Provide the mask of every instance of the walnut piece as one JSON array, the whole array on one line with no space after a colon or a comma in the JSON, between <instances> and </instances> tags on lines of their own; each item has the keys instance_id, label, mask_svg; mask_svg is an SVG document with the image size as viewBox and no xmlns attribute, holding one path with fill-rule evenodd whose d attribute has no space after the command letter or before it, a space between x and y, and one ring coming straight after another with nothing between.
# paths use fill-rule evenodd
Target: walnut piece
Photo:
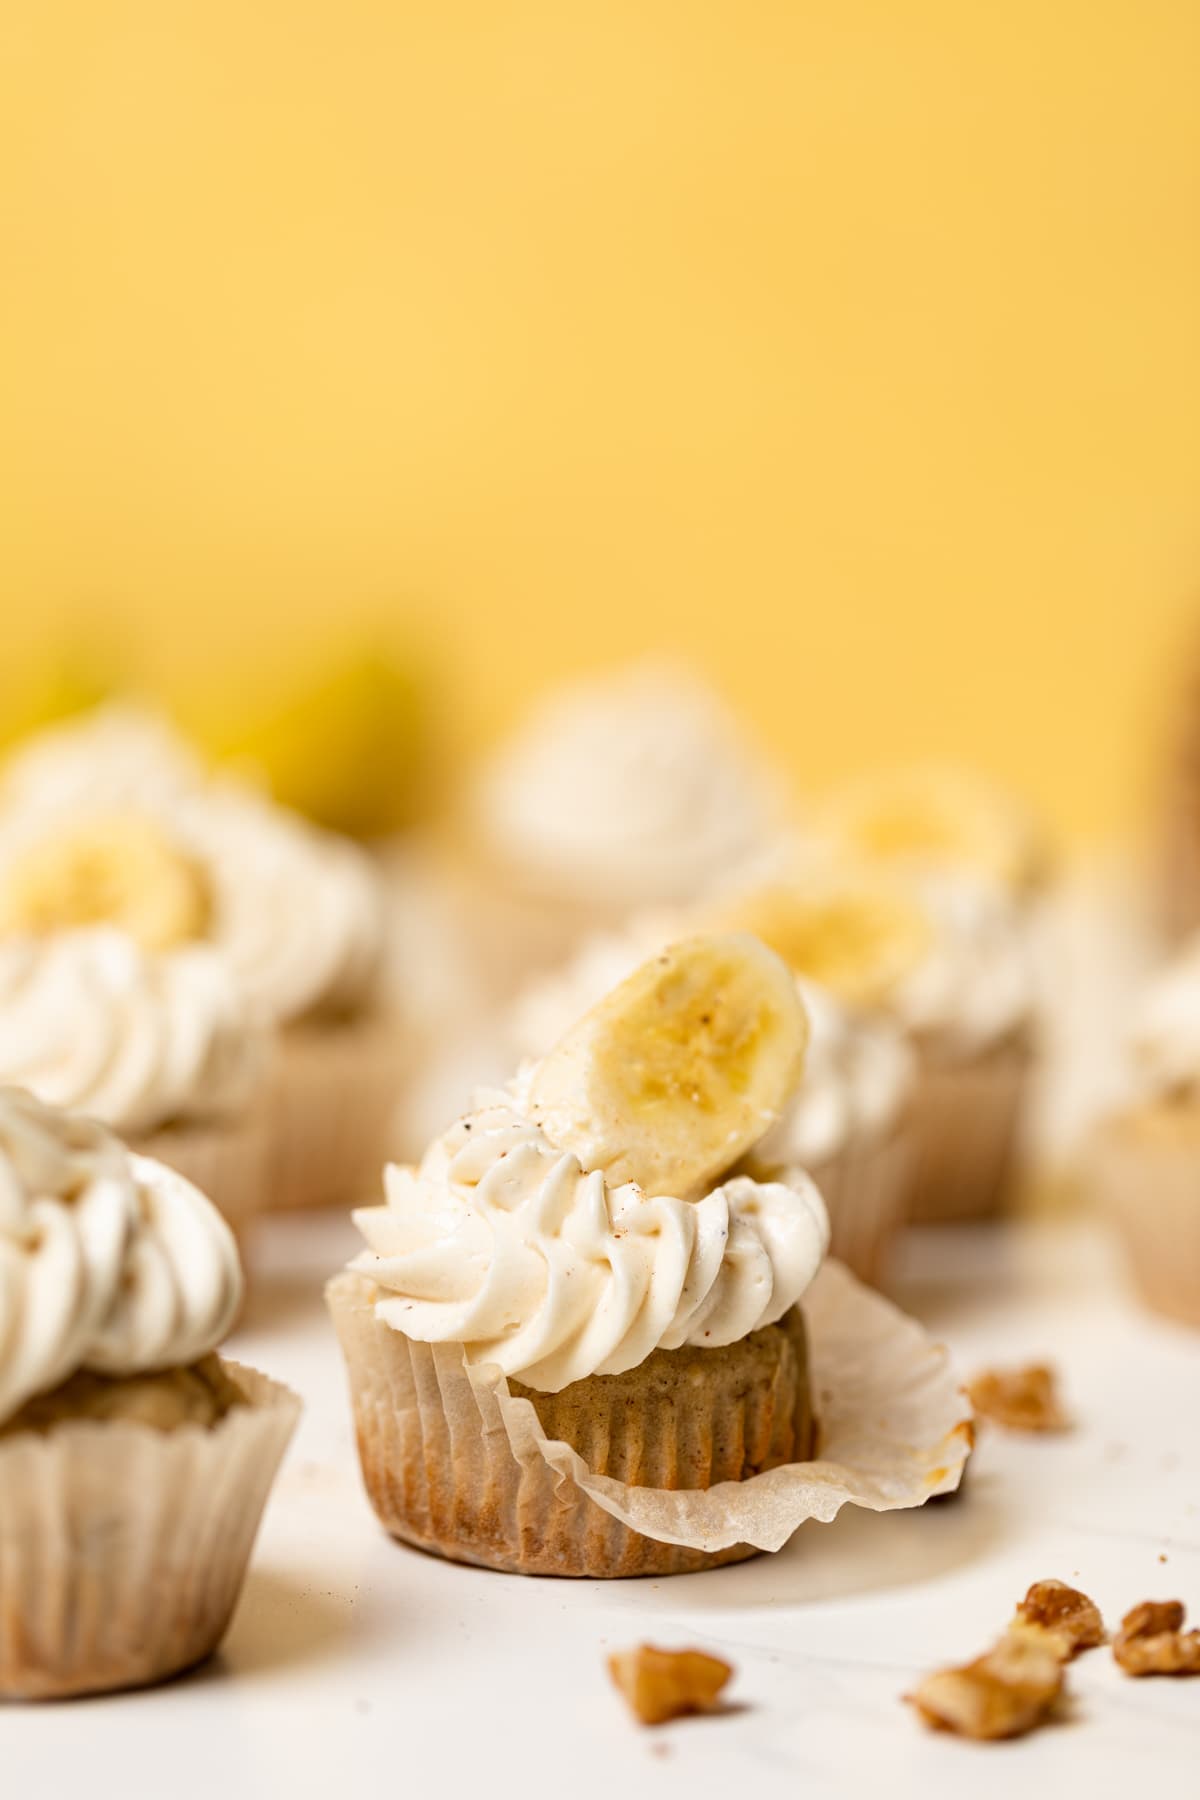
<instances>
[{"instance_id":1,"label":"walnut piece","mask_svg":"<svg viewBox=\"0 0 1200 1800\"><path fill-rule=\"evenodd\" d=\"M979 1740L999 1740L1026 1734L1045 1722L1058 1702L1064 1687L1063 1665L1055 1647L1027 1633L1008 1633L992 1650L965 1665L936 1672L926 1678L908 1698L929 1726Z\"/></svg>"},{"instance_id":2,"label":"walnut piece","mask_svg":"<svg viewBox=\"0 0 1200 1800\"><path fill-rule=\"evenodd\" d=\"M1135 1677L1155 1675L1187 1676L1200 1674L1200 1630L1183 1631L1185 1609L1180 1601L1156 1602L1147 1601L1135 1606L1124 1618L1113 1645L1113 1656L1126 1674Z\"/></svg>"},{"instance_id":3,"label":"walnut piece","mask_svg":"<svg viewBox=\"0 0 1200 1800\"><path fill-rule=\"evenodd\" d=\"M980 1372L967 1387L968 1396L977 1414L1011 1430L1038 1432L1057 1432L1069 1429L1071 1422L1059 1400L1055 1371L1046 1364L1032 1364L1018 1369L1008 1370L989 1369Z\"/></svg>"},{"instance_id":4,"label":"walnut piece","mask_svg":"<svg viewBox=\"0 0 1200 1800\"><path fill-rule=\"evenodd\" d=\"M1047 1579L1033 1584L1018 1607L1010 1630L1038 1635L1066 1662L1083 1651L1099 1646L1107 1640L1101 1614L1094 1602L1081 1592L1056 1579Z\"/></svg>"},{"instance_id":5,"label":"walnut piece","mask_svg":"<svg viewBox=\"0 0 1200 1800\"><path fill-rule=\"evenodd\" d=\"M644 1644L632 1650L615 1653L607 1659L611 1677L637 1718L646 1725L657 1725L686 1714L713 1711L720 1695L733 1673L732 1667L720 1659L694 1649L670 1651Z\"/></svg>"}]
</instances>

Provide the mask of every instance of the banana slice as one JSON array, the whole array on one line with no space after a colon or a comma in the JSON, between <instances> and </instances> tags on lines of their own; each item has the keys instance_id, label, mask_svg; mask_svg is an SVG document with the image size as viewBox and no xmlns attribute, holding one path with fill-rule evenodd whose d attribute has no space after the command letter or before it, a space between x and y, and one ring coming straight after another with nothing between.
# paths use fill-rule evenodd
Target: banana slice
<instances>
[{"instance_id":1,"label":"banana slice","mask_svg":"<svg viewBox=\"0 0 1200 1800\"><path fill-rule=\"evenodd\" d=\"M808 1032L807 1019L790 971L775 954L748 934L731 933L691 939L674 945L642 965L571 1029L539 1066L531 1088L531 1112L553 1143L574 1153L586 1170L602 1169L613 1182L635 1181L649 1192L687 1196L729 1168L779 1117L800 1081Z\"/></svg>"},{"instance_id":2,"label":"banana slice","mask_svg":"<svg viewBox=\"0 0 1200 1800\"><path fill-rule=\"evenodd\" d=\"M149 820L122 815L79 822L37 841L15 856L0 878L0 931L40 934L89 925L110 924L134 938L144 949L159 951L204 936L210 921L212 900L205 872Z\"/></svg>"},{"instance_id":3,"label":"banana slice","mask_svg":"<svg viewBox=\"0 0 1200 1800\"><path fill-rule=\"evenodd\" d=\"M796 885L783 883L761 887L724 907L720 922L727 928L751 932L776 952L794 973L829 989L836 997L854 1008L885 1007L905 979L911 975L931 950L934 934L929 914L910 890L870 874L845 871L818 874Z\"/></svg>"},{"instance_id":4,"label":"banana slice","mask_svg":"<svg viewBox=\"0 0 1200 1800\"><path fill-rule=\"evenodd\" d=\"M1035 826L1017 803L972 771L952 766L918 765L889 770L855 781L829 797L813 818L814 829L841 853L882 862L915 865L956 865L1013 890L1035 880L1041 853Z\"/></svg>"}]
</instances>

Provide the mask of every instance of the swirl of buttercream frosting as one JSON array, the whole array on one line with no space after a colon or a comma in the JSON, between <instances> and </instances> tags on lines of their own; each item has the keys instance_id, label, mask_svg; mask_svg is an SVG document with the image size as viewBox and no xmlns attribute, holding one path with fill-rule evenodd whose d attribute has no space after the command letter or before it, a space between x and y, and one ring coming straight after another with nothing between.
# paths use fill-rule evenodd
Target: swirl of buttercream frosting
<instances>
[{"instance_id":1,"label":"swirl of buttercream frosting","mask_svg":"<svg viewBox=\"0 0 1200 1800\"><path fill-rule=\"evenodd\" d=\"M186 1180L150 1158L133 1155L98 1122L45 1105L21 1089L0 1088L0 1424L36 1395L51 1392L79 1369L118 1377L183 1366L214 1350L228 1332L242 1303L242 1277L236 1246L228 1227L211 1203Z\"/></svg>"},{"instance_id":2,"label":"swirl of buttercream frosting","mask_svg":"<svg viewBox=\"0 0 1200 1800\"><path fill-rule=\"evenodd\" d=\"M47 1103L91 1114L119 1132L147 1132L166 1124L215 1119L238 1110L250 1097L267 1055L267 1036L250 1023L245 1002L224 959L207 946L191 946L163 953L145 951L121 932L100 928L0 940L0 1083L26 1087Z\"/></svg>"},{"instance_id":3,"label":"swirl of buttercream frosting","mask_svg":"<svg viewBox=\"0 0 1200 1800\"><path fill-rule=\"evenodd\" d=\"M778 804L775 782L753 757L718 700L696 678L670 664L647 662L552 694L486 768L475 798L479 826L492 854L520 883L551 898L623 906L683 902L710 890L762 849L774 831Z\"/></svg>"},{"instance_id":4,"label":"swirl of buttercream frosting","mask_svg":"<svg viewBox=\"0 0 1200 1800\"><path fill-rule=\"evenodd\" d=\"M469 1362L493 1364L536 1390L554 1392L589 1375L619 1373L642 1363L657 1348L726 1346L781 1318L812 1282L827 1248L830 1226L814 1183L798 1172L776 1182L735 1175L696 1200L647 1194L634 1183L614 1185L556 1146L525 1113L525 1077L506 1090L478 1096L475 1109L434 1142L418 1169L388 1168L386 1205L359 1209L354 1217L369 1247L350 1264L378 1285L377 1317L415 1341L460 1343Z\"/></svg>"}]
</instances>

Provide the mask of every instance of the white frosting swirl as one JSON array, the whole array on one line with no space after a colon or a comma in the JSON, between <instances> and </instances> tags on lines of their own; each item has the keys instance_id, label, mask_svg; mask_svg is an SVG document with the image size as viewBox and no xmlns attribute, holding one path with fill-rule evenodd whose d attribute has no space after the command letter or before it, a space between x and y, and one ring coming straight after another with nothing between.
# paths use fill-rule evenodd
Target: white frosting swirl
<instances>
[{"instance_id":1,"label":"white frosting swirl","mask_svg":"<svg viewBox=\"0 0 1200 1800\"><path fill-rule=\"evenodd\" d=\"M773 783L756 763L721 705L697 680L670 666L647 663L566 689L546 700L486 772L476 799L481 828L494 853L525 885L552 898L626 906L681 901L702 895L758 851L772 830L776 801Z\"/></svg>"},{"instance_id":2,"label":"white frosting swirl","mask_svg":"<svg viewBox=\"0 0 1200 1800\"><path fill-rule=\"evenodd\" d=\"M1192 940L1179 956L1149 982L1137 1007L1130 1036L1135 1087L1147 1097L1163 1099L1187 1094L1200 1087L1200 937Z\"/></svg>"},{"instance_id":3,"label":"white frosting swirl","mask_svg":"<svg viewBox=\"0 0 1200 1800\"><path fill-rule=\"evenodd\" d=\"M338 1014L362 1006L380 969L386 929L383 884L368 855L355 844L311 826L282 809L230 793L207 796L185 813L186 838L207 864L215 894L214 943L226 955L256 1017L281 1024L314 1014Z\"/></svg>"},{"instance_id":4,"label":"white frosting swirl","mask_svg":"<svg viewBox=\"0 0 1200 1800\"><path fill-rule=\"evenodd\" d=\"M219 1117L245 1104L263 1067L267 1039L249 1026L246 1008L224 959L203 945L154 955L119 932L103 928L0 940L0 1083L26 1087L48 1104L84 1111L122 1132L146 1132L168 1123Z\"/></svg>"},{"instance_id":5,"label":"white frosting swirl","mask_svg":"<svg viewBox=\"0 0 1200 1800\"><path fill-rule=\"evenodd\" d=\"M787 1112L759 1146L766 1160L807 1168L831 1159L848 1145L886 1132L898 1117L913 1080L913 1058L898 1028L884 1019L852 1016L825 990L803 979L798 983L810 1024L802 1081ZM578 1020L649 957L689 932L686 922L661 914L648 914L634 920L625 933L596 934L562 970L532 983L514 1006L509 1034L520 1057L539 1057L547 1053Z\"/></svg>"},{"instance_id":6,"label":"white frosting swirl","mask_svg":"<svg viewBox=\"0 0 1200 1800\"><path fill-rule=\"evenodd\" d=\"M80 1368L116 1377L188 1365L215 1348L228 1332L241 1304L242 1278L234 1239L218 1212L191 1183L150 1159L132 1155L99 1123L45 1106L20 1089L0 1088L0 1423L12 1416L34 1395L51 1392Z\"/></svg>"},{"instance_id":7,"label":"white frosting swirl","mask_svg":"<svg viewBox=\"0 0 1200 1800\"><path fill-rule=\"evenodd\" d=\"M202 762L158 712L127 700L103 705L88 713L39 732L9 758L0 777L0 803L9 808L41 812L84 811L109 813L126 808L168 806L182 795L200 789L205 778Z\"/></svg>"},{"instance_id":8,"label":"white frosting swirl","mask_svg":"<svg viewBox=\"0 0 1200 1800\"><path fill-rule=\"evenodd\" d=\"M1030 945L1021 914L1006 895L987 883L964 876L926 878L917 886L934 928L928 953L898 985L890 998L889 1014L915 1036L949 1045L955 1053L972 1053L1001 1041L1026 1024L1033 1006L1033 976Z\"/></svg>"},{"instance_id":9,"label":"white frosting swirl","mask_svg":"<svg viewBox=\"0 0 1200 1800\"><path fill-rule=\"evenodd\" d=\"M417 1341L461 1343L471 1363L491 1363L535 1389L552 1392L593 1374L618 1373L641 1364L656 1348L727 1345L782 1317L814 1278L828 1245L829 1223L818 1190L803 1174L789 1175L787 1185L735 1176L694 1202L646 1194L636 1184L610 1185L600 1171L585 1173L575 1157L558 1149L526 1115L522 1085L479 1098L476 1109L433 1144L418 1170L388 1168L386 1205L358 1210L354 1216L370 1248L351 1263L386 1291L376 1308L379 1319Z\"/></svg>"}]
</instances>

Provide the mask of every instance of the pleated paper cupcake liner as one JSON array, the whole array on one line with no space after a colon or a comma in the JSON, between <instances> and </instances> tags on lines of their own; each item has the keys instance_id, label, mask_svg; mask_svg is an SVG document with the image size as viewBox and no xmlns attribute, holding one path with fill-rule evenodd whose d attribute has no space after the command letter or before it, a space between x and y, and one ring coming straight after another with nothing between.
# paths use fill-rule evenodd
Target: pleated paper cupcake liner
<instances>
[{"instance_id":1,"label":"pleated paper cupcake liner","mask_svg":"<svg viewBox=\"0 0 1200 1800\"><path fill-rule=\"evenodd\" d=\"M548 1435L532 1402L514 1391L495 1367L468 1367L460 1346L415 1344L374 1317L372 1283L352 1273L337 1278L326 1291L347 1362L364 1482L376 1512L391 1534L445 1556L512 1572L600 1577L687 1572L777 1549L808 1519L830 1520L848 1502L879 1510L911 1506L956 1486L970 1446L969 1408L950 1369L946 1352L886 1301L860 1285L837 1263L828 1263L804 1299L821 1454L704 1487L684 1488L631 1483L605 1471L614 1466L648 1471L687 1462L686 1447L666 1436L696 1431L695 1420L629 1410L586 1442L588 1460L572 1445ZM702 1429L713 1439L745 1432L735 1385L712 1398Z\"/></svg>"},{"instance_id":2,"label":"pleated paper cupcake liner","mask_svg":"<svg viewBox=\"0 0 1200 1800\"><path fill-rule=\"evenodd\" d=\"M222 1213L242 1248L252 1224L265 1205L269 1175L270 1134L266 1120L257 1116L242 1122L170 1126L129 1140L129 1147L170 1167L202 1191Z\"/></svg>"},{"instance_id":3,"label":"pleated paper cupcake liner","mask_svg":"<svg viewBox=\"0 0 1200 1800\"><path fill-rule=\"evenodd\" d=\"M1117 1120L1100 1129L1089 1153L1086 1184L1120 1238L1136 1286L1144 1301L1155 1311L1189 1325L1200 1328L1200 1133L1188 1138L1138 1128L1136 1119Z\"/></svg>"},{"instance_id":4,"label":"pleated paper cupcake liner","mask_svg":"<svg viewBox=\"0 0 1200 1800\"><path fill-rule=\"evenodd\" d=\"M931 1224L981 1221L995 1216L1004 1206L1014 1163L1020 1118L1032 1061L1031 1046L1023 1039L1012 1038L967 1060L922 1057L910 1106L915 1148L909 1215L911 1222Z\"/></svg>"},{"instance_id":5,"label":"pleated paper cupcake liner","mask_svg":"<svg viewBox=\"0 0 1200 1800\"><path fill-rule=\"evenodd\" d=\"M300 1412L300 1402L288 1389L230 1361L223 1366L248 1399L208 1430L191 1424L164 1433L133 1422L67 1421L43 1435L25 1431L0 1440L0 1696L24 1699L61 1698L143 1685L167 1678L203 1660L218 1646L233 1613L270 1488Z\"/></svg>"},{"instance_id":6,"label":"pleated paper cupcake liner","mask_svg":"<svg viewBox=\"0 0 1200 1800\"><path fill-rule=\"evenodd\" d=\"M850 1140L839 1154L807 1169L826 1202L831 1224L831 1254L847 1266L856 1277L872 1286L884 1286L890 1254L898 1231L907 1218L915 1152L913 1133L905 1121L889 1132Z\"/></svg>"},{"instance_id":7,"label":"pleated paper cupcake liner","mask_svg":"<svg viewBox=\"0 0 1200 1800\"><path fill-rule=\"evenodd\" d=\"M403 1036L395 1026L373 1020L341 1025L292 1027L283 1033L264 1104L271 1139L267 1201L271 1208L330 1207L347 1208L378 1196L384 1163L395 1154L394 1121L407 1065Z\"/></svg>"}]
</instances>

